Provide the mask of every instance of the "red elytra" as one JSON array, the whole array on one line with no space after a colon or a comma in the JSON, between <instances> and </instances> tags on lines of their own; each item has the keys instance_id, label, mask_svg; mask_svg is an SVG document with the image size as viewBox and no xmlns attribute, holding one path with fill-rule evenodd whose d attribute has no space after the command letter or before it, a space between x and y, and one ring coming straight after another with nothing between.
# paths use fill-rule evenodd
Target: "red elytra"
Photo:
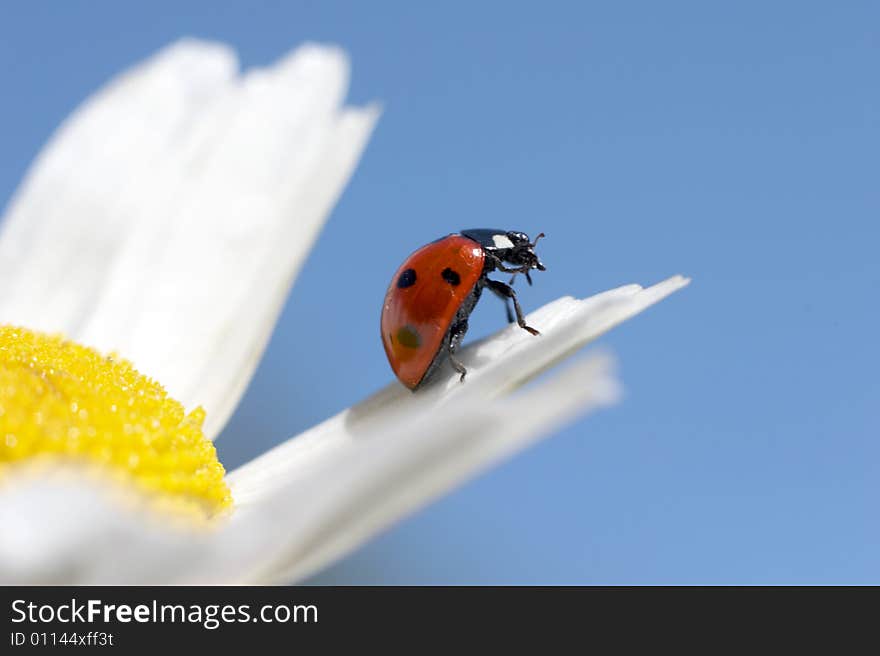
<instances>
[{"instance_id":1,"label":"red elytra","mask_svg":"<svg viewBox=\"0 0 880 656\"><path fill-rule=\"evenodd\" d=\"M534 252L534 245L543 234L539 235L533 244L523 232L477 229L446 236L419 249L410 255L394 274L385 296L381 318L381 333L384 349L394 373L403 384L414 391L435 371L445 356L464 381L466 369L453 355L467 330L467 320L485 286L505 301L512 299L519 325L534 335L539 332L526 325L514 291L509 285L488 278L487 274L496 270L513 274L524 273L531 285L530 269L545 270ZM508 320L514 321L508 305ZM512 263L513 267L504 266L504 262Z\"/></svg>"},{"instance_id":2,"label":"red elytra","mask_svg":"<svg viewBox=\"0 0 880 656\"><path fill-rule=\"evenodd\" d=\"M386 294L381 320L381 331L386 354L397 377L410 389L417 388L440 350L452 322L462 304L471 293L482 274L485 257L481 246L470 239L459 235L451 235L436 242L424 246L408 257L395 274ZM446 269L458 275L458 284L453 285L442 277ZM455 277L447 272L447 277L455 281Z\"/></svg>"}]
</instances>

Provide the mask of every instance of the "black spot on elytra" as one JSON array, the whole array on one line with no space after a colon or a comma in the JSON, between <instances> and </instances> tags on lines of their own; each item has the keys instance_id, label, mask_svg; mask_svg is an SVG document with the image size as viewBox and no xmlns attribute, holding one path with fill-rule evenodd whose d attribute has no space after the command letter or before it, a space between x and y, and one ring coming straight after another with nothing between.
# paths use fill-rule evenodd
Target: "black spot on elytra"
<instances>
[{"instance_id":1,"label":"black spot on elytra","mask_svg":"<svg viewBox=\"0 0 880 656\"><path fill-rule=\"evenodd\" d=\"M453 286L457 286L461 283L460 275L455 271L449 268L445 268L441 274L443 280Z\"/></svg>"},{"instance_id":2,"label":"black spot on elytra","mask_svg":"<svg viewBox=\"0 0 880 656\"><path fill-rule=\"evenodd\" d=\"M409 348L418 348L421 344L421 339L419 333L411 326L407 325L400 328L396 333L397 341L403 346Z\"/></svg>"},{"instance_id":3,"label":"black spot on elytra","mask_svg":"<svg viewBox=\"0 0 880 656\"><path fill-rule=\"evenodd\" d=\"M398 279L397 284L398 288L406 288L411 286L415 284L417 278L415 270L411 268L408 268L401 273Z\"/></svg>"}]
</instances>

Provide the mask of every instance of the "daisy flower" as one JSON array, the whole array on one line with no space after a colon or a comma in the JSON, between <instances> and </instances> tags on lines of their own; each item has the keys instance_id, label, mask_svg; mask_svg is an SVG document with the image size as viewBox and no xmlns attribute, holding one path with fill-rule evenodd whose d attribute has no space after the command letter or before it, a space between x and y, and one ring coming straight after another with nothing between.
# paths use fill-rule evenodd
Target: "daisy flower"
<instances>
[{"instance_id":1,"label":"daisy flower","mask_svg":"<svg viewBox=\"0 0 880 656\"><path fill-rule=\"evenodd\" d=\"M688 283L679 275L647 288L631 284L584 299L561 298L528 315L528 322L543 331L539 340L513 326L462 349L460 357L470 372L464 386L452 374L414 395L397 382L227 475L211 443L233 411L255 369L294 278L365 147L380 112L376 105L345 106L349 63L339 48L303 45L271 67L240 73L234 54L223 45L187 40L171 46L105 85L66 120L37 159L11 201L0 228L0 550L0 579L5 583L261 583L298 581L347 553L396 520L579 415L617 400L618 388L610 356L598 354L524 385L598 336Z\"/></svg>"}]
</instances>

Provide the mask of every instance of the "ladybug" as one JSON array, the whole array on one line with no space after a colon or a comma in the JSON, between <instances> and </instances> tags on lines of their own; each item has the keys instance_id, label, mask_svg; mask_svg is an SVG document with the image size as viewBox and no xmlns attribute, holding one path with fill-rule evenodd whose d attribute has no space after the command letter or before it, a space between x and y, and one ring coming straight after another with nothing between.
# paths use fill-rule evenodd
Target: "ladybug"
<instances>
[{"instance_id":1,"label":"ladybug","mask_svg":"<svg viewBox=\"0 0 880 656\"><path fill-rule=\"evenodd\" d=\"M454 355L468 328L468 318L486 287L504 301L509 323L515 321L509 301L513 304L518 325L533 335L539 335L538 331L527 325L513 288L508 284L488 278L488 274L497 271L513 274L510 281L511 285L517 274L524 274L531 286L530 269L546 270L533 250L543 232L533 241L523 232L486 229L471 229L448 235L424 246L410 255L395 273L386 293L381 318L381 335L385 351L392 369L401 382L414 391L427 380L446 357L463 382L467 371Z\"/></svg>"}]
</instances>

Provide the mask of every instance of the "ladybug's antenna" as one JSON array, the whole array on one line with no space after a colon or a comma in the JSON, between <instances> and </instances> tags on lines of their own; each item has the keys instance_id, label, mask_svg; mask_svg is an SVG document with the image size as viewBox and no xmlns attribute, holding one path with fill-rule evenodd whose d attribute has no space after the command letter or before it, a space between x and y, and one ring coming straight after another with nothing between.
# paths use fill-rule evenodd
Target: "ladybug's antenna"
<instances>
[{"instance_id":1,"label":"ladybug's antenna","mask_svg":"<svg viewBox=\"0 0 880 656\"><path fill-rule=\"evenodd\" d=\"M536 236L534 240L531 244L531 248L534 249L540 239L545 237L545 234L542 232ZM542 271L546 270L544 266L540 262L536 257L536 268ZM530 286L532 282L528 271L526 271L526 276Z\"/></svg>"}]
</instances>

